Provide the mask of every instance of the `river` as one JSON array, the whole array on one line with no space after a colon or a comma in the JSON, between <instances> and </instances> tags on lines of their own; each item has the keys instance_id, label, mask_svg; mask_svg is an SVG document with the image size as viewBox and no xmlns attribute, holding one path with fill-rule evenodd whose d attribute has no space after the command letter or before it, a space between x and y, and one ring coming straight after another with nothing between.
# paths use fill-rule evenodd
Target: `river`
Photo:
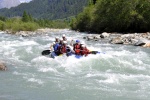
<instances>
[{"instance_id":1,"label":"river","mask_svg":"<svg viewBox=\"0 0 150 100\"><path fill-rule=\"evenodd\" d=\"M149 100L150 96L150 49L148 48L136 47L128 45L115 45L99 41L95 42L82 40L85 35L86 37L86 33L81 33L65 29L51 32L45 35L37 35L28 37L24 37L8 34L0 33L0 60L3 60L6 64L9 70L5 71L0 71L0 100ZM73 38L74 39L78 39L84 42L90 50L94 50L103 52L97 55L90 55L86 57L79 59L72 57L61 56L54 59L41 55L41 51L48 49L50 45L56 36L62 37L62 34L65 34L69 40Z\"/></svg>"}]
</instances>

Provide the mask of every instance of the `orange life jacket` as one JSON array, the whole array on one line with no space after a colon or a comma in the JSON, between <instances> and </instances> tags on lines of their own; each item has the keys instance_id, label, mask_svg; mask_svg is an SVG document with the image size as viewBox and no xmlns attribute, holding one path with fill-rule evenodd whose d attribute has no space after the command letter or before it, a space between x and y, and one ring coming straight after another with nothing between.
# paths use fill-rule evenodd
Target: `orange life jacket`
<instances>
[{"instance_id":1,"label":"orange life jacket","mask_svg":"<svg viewBox=\"0 0 150 100\"><path fill-rule=\"evenodd\" d=\"M62 45L59 50L61 52L59 53L63 53L62 54L67 52L66 47L65 45Z\"/></svg>"},{"instance_id":2,"label":"orange life jacket","mask_svg":"<svg viewBox=\"0 0 150 100\"><path fill-rule=\"evenodd\" d=\"M80 54L81 44L74 44L74 48L72 49L76 52L74 53L78 55Z\"/></svg>"},{"instance_id":3,"label":"orange life jacket","mask_svg":"<svg viewBox=\"0 0 150 100\"><path fill-rule=\"evenodd\" d=\"M86 48L81 48L81 53L80 51L81 55L83 55L87 56L89 54L89 50Z\"/></svg>"}]
</instances>

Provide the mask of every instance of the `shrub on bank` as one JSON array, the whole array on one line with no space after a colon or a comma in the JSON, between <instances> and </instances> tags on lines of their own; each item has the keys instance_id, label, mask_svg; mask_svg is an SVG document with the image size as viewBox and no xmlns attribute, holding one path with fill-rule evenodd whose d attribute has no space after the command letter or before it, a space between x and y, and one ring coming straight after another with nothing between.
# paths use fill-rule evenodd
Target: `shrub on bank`
<instances>
[{"instance_id":1,"label":"shrub on bank","mask_svg":"<svg viewBox=\"0 0 150 100\"><path fill-rule=\"evenodd\" d=\"M3 30L4 22L0 20L0 30Z\"/></svg>"},{"instance_id":2,"label":"shrub on bank","mask_svg":"<svg viewBox=\"0 0 150 100\"><path fill-rule=\"evenodd\" d=\"M61 28L59 29L64 28L69 28L69 23L67 21L59 20L47 20L42 19L34 21L39 24L40 27L45 28L45 27L48 28Z\"/></svg>"},{"instance_id":3,"label":"shrub on bank","mask_svg":"<svg viewBox=\"0 0 150 100\"><path fill-rule=\"evenodd\" d=\"M34 31L39 28L39 25L37 23L33 22L24 22L19 19L15 18L11 18L13 19L10 19L3 23L2 26L1 30L8 30L16 32L17 31Z\"/></svg>"},{"instance_id":4,"label":"shrub on bank","mask_svg":"<svg viewBox=\"0 0 150 100\"><path fill-rule=\"evenodd\" d=\"M52 20L40 19L36 19L32 18L31 14L29 17L29 15L27 16L28 15L24 12L25 13L23 17L21 18L22 17L8 18L4 18L6 19L5 21L3 17L3 19L0 19L0 30L4 30L2 31L8 30L13 32L20 31L34 31L38 29L39 28L69 28L69 22L64 20ZM26 18L30 18L30 20L28 19Z\"/></svg>"},{"instance_id":5,"label":"shrub on bank","mask_svg":"<svg viewBox=\"0 0 150 100\"><path fill-rule=\"evenodd\" d=\"M82 31L87 31L96 32L98 33L106 31L107 32L145 32L150 31L150 1L148 0L97 0L95 1L93 5L89 5L84 11L77 16L75 20L74 19L71 25L72 29Z\"/></svg>"},{"instance_id":6,"label":"shrub on bank","mask_svg":"<svg viewBox=\"0 0 150 100\"><path fill-rule=\"evenodd\" d=\"M17 23L15 24L11 27L12 31L34 31L38 29L39 27L40 26L36 23L30 22L22 23L24 22L20 23L21 24Z\"/></svg>"}]
</instances>

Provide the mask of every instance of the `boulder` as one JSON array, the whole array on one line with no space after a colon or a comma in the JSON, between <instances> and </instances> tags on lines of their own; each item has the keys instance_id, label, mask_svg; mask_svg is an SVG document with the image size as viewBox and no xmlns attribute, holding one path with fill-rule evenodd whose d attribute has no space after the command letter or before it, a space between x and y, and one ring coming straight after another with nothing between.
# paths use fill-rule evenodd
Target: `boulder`
<instances>
[{"instance_id":1,"label":"boulder","mask_svg":"<svg viewBox=\"0 0 150 100\"><path fill-rule=\"evenodd\" d=\"M110 42L114 44L123 44L123 41L121 37L116 37L118 38L113 38Z\"/></svg>"},{"instance_id":2,"label":"boulder","mask_svg":"<svg viewBox=\"0 0 150 100\"><path fill-rule=\"evenodd\" d=\"M131 38L135 36L135 34L124 34L120 36L123 38Z\"/></svg>"},{"instance_id":3,"label":"boulder","mask_svg":"<svg viewBox=\"0 0 150 100\"><path fill-rule=\"evenodd\" d=\"M91 36L87 36L87 40L89 41L94 39L95 38Z\"/></svg>"},{"instance_id":4,"label":"boulder","mask_svg":"<svg viewBox=\"0 0 150 100\"><path fill-rule=\"evenodd\" d=\"M122 38L123 44L127 44L125 45L129 44L127 45L131 44L131 40L130 37L125 37L127 38Z\"/></svg>"},{"instance_id":5,"label":"boulder","mask_svg":"<svg viewBox=\"0 0 150 100\"><path fill-rule=\"evenodd\" d=\"M137 43L139 40L137 39L131 39L131 41L133 45Z\"/></svg>"},{"instance_id":6,"label":"boulder","mask_svg":"<svg viewBox=\"0 0 150 100\"><path fill-rule=\"evenodd\" d=\"M148 37L148 33L143 33L142 32L141 37L146 38Z\"/></svg>"},{"instance_id":7,"label":"boulder","mask_svg":"<svg viewBox=\"0 0 150 100\"><path fill-rule=\"evenodd\" d=\"M101 38L98 34L97 36L92 37L95 39L100 39Z\"/></svg>"},{"instance_id":8,"label":"boulder","mask_svg":"<svg viewBox=\"0 0 150 100\"><path fill-rule=\"evenodd\" d=\"M150 40L150 36L146 37L149 39L147 40Z\"/></svg>"},{"instance_id":9,"label":"boulder","mask_svg":"<svg viewBox=\"0 0 150 100\"><path fill-rule=\"evenodd\" d=\"M103 38L109 37L111 35L109 33L103 32L100 37Z\"/></svg>"},{"instance_id":10,"label":"boulder","mask_svg":"<svg viewBox=\"0 0 150 100\"><path fill-rule=\"evenodd\" d=\"M135 46L142 46L146 44L144 41L140 40L133 45Z\"/></svg>"},{"instance_id":11,"label":"boulder","mask_svg":"<svg viewBox=\"0 0 150 100\"><path fill-rule=\"evenodd\" d=\"M83 37L83 39L86 39L88 37Z\"/></svg>"},{"instance_id":12,"label":"boulder","mask_svg":"<svg viewBox=\"0 0 150 100\"><path fill-rule=\"evenodd\" d=\"M2 71L6 70L7 70L7 69L6 65L2 62L0 62L0 70L4 70Z\"/></svg>"},{"instance_id":13,"label":"boulder","mask_svg":"<svg viewBox=\"0 0 150 100\"><path fill-rule=\"evenodd\" d=\"M106 38L102 35L100 35L100 38Z\"/></svg>"},{"instance_id":14,"label":"boulder","mask_svg":"<svg viewBox=\"0 0 150 100\"><path fill-rule=\"evenodd\" d=\"M150 43L145 43L147 44L143 45L143 47L150 47Z\"/></svg>"}]
</instances>

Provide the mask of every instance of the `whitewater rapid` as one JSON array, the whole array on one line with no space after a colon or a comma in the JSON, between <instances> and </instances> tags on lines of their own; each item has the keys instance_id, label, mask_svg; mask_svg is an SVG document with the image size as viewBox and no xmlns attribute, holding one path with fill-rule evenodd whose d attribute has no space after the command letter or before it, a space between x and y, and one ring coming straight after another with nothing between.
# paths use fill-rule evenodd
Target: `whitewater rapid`
<instances>
[{"instance_id":1,"label":"whitewater rapid","mask_svg":"<svg viewBox=\"0 0 150 100\"><path fill-rule=\"evenodd\" d=\"M115 45L98 41L87 41L82 38L88 34L76 32L66 29L63 30L53 31L46 34L27 37L18 36L16 35L6 34L0 31L0 60L3 60L6 64L8 68L8 71L0 72L0 100L128 100L149 100L150 96L150 52L149 48L136 47L127 45ZM64 33L69 40L74 39L79 39L86 44L89 49L99 51L103 53L96 55L90 55L86 57L79 59L72 57L61 56L54 59L50 58L47 56L42 56L41 53L44 50L49 49L50 44L53 42L55 37L57 36L61 37Z\"/></svg>"}]
</instances>

